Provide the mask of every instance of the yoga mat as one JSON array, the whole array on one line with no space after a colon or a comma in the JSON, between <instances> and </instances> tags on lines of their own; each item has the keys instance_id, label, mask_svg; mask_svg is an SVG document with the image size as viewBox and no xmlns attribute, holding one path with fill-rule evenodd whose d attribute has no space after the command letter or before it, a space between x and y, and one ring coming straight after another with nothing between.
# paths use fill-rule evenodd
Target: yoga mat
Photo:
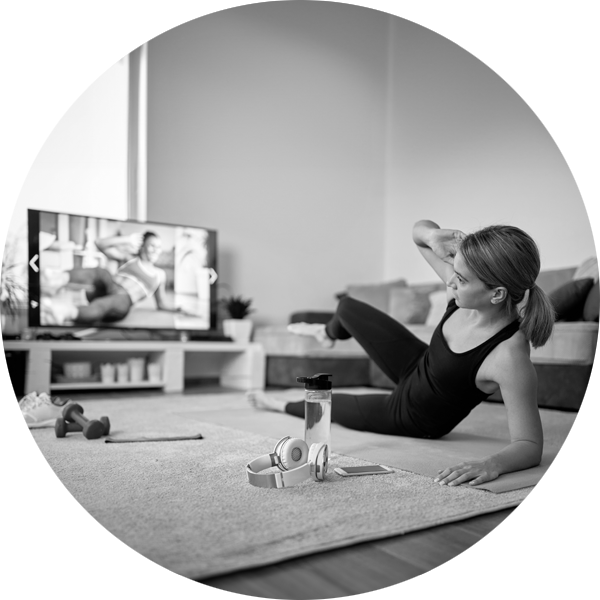
<instances>
[{"instance_id":1,"label":"yoga mat","mask_svg":"<svg viewBox=\"0 0 600 600\"><path fill-rule=\"evenodd\" d=\"M450 434L443 440L403 440L399 444L386 440L375 446L363 446L359 444L349 443L337 446L339 452L392 467L396 467L433 478L437 477L440 468L457 464L470 458L481 458L500 451L507 445L508 441L465 434ZM600 471L600 456L553 447L546 444L540 466L502 475L497 479L471 487L497 493L505 492L596 471Z\"/></svg>"},{"instance_id":2,"label":"yoga mat","mask_svg":"<svg viewBox=\"0 0 600 600\"><path fill-rule=\"evenodd\" d=\"M46 459L66 488L101 525L143 556L176 573L197 580L376 539L397 535L516 506L528 496L529 488L495 495L466 487L446 487L433 483L431 478L398 470L394 474L347 478L337 476L330 470L323 483L307 480L294 487L279 490L252 487L247 481L245 466L250 459L271 451L278 439L180 416L185 413L203 413L210 403L239 404L240 396L166 396L141 399L79 400L88 416L109 415L112 434L120 436L182 436L202 433L204 439L158 443L106 444L103 439L86 440L79 432L57 439L52 428L30 431ZM362 460L334 454L331 467L365 465Z\"/></svg>"},{"instance_id":3,"label":"yoga mat","mask_svg":"<svg viewBox=\"0 0 600 600\"><path fill-rule=\"evenodd\" d=\"M467 459L481 458L499 451L509 443L510 439L505 407L502 403L484 402L475 408L471 413L453 432L439 440L425 440L350 430L336 424L332 425L332 451L372 462L379 463L435 478L440 469L455 465ZM540 410L544 433L544 448L541 465L533 468L502 475L497 479L475 487L497 493L536 485L545 473L560 449L573 424L576 414L546 409ZM304 437L303 420L289 415L257 410L230 400L227 407L223 406L208 412L203 409L201 419L265 435ZM303 390L291 389L268 393L273 396L295 400L302 397ZM362 388L341 389L337 392L362 393L372 393L377 390ZM196 418L195 413L189 413L187 417Z\"/></svg>"}]
</instances>

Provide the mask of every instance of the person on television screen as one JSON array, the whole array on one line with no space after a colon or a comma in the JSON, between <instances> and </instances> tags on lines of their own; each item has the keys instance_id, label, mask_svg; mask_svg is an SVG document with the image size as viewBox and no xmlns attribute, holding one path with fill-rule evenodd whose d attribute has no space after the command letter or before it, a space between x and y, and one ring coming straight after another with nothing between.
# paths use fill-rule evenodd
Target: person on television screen
<instances>
[{"instance_id":1,"label":"person on television screen","mask_svg":"<svg viewBox=\"0 0 600 600\"><path fill-rule=\"evenodd\" d=\"M97 248L109 258L123 263L113 276L106 268L77 268L57 274L42 270L41 287L42 292L50 293L52 297L42 297L43 324L61 325L70 322L77 324L91 324L97 322L115 322L124 319L136 303L148 297L154 297L157 310L179 312L177 308L169 308L164 301L164 293L166 278L164 270L156 266L162 251L162 243L160 237L151 230L144 233L100 239L96 242ZM55 295L57 291L70 284L83 285L86 291L87 304L79 306ZM132 251L139 243L138 250L132 255Z\"/></svg>"},{"instance_id":2,"label":"person on television screen","mask_svg":"<svg viewBox=\"0 0 600 600\"><path fill-rule=\"evenodd\" d=\"M479 484L495 479L502 474L537 466L542 458L543 436L537 401L537 376L530 357L530 347L543 347L552 333L555 316L551 301L535 282L541 269L538 248L530 236L518 228L509 226L491 226L467 235L457 230L441 228L432 221L422 220L413 226L413 240L422 255L447 287L447 308L428 345L390 316L363 302L349 296L342 298L334 315L327 324L297 323L287 326L291 332L314 337L328 348L338 340L354 338L396 386L391 393L355 394L332 394L332 421L352 429L395 435L435 439L448 434L482 401L499 390L507 410L510 443L500 451L484 458L469 460L441 469L436 481L443 485ZM288 402L260 391L248 391L247 398L255 408L280 411L304 418L304 401Z\"/></svg>"}]
</instances>

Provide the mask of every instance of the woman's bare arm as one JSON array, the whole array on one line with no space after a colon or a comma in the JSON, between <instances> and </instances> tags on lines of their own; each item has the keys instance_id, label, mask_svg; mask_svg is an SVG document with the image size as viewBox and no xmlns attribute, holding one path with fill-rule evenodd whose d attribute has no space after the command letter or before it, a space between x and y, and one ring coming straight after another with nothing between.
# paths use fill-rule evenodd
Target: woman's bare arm
<instances>
[{"instance_id":1,"label":"woman's bare arm","mask_svg":"<svg viewBox=\"0 0 600 600\"><path fill-rule=\"evenodd\" d=\"M129 260L135 256L139 250L141 244L142 234L134 233L134 234L122 236L120 235L99 239L95 241L96 247L106 256L110 259L122 262Z\"/></svg>"},{"instance_id":2,"label":"woman's bare arm","mask_svg":"<svg viewBox=\"0 0 600 600\"><path fill-rule=\"evenodd\" d=\"M473 486L496 478L502 474L521 470L540 465L543 448L543 433L537 401L537 375L526 350L513 342L502 347L494 362L493 369L496 374L494 379L499 385L506 408L511 442L500 451L483 459L467 461L441 471L436 481L441 484L456 485L468 482Z\"/></svg>"},{"instance_id":3,"label":"woman's bare arm","mask_svg":"<svg viewBox=\"0 0 600 600\"><path fill-rule=\"evenodd\" d=\"M443 282L447 283L452 276L453 272L453 261L459 244L464 235L461 231L450 229L441 229L435 222L428 220L419 220L413 227L413 240L420 252Z\"/></svg>"}]
</instances>

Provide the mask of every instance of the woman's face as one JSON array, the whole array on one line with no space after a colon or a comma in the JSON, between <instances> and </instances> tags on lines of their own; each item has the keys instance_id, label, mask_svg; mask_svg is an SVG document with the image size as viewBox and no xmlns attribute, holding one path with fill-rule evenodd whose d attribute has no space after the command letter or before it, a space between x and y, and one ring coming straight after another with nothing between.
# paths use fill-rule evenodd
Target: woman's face
<instances>
[{"instance_id":1,"label":"woman's face","mask_svg":"<svg viewBox=\"0 0 600 600\"><path fill-rule=\"evenodd\" d=\"M162 242L158 237L154 236L149 236L145 241L140 252L140 256L144 259L152 263L152 264L156 263L162 251Z\"/></svg>"},{"instance_id":2,"label":"woman's face","mask_svg":"<svg viewBox=\"0 0 600 600\"><path fill-rule=\"evenodd\" d=\"M477 309L486 308L491 305L491 299L495 291L487 287L467 266L462 255L459 250L455 256L453 264L454 272L447 284L452 290L453 295L457 305L461 308Z\"/></svg>"}]
</instances>

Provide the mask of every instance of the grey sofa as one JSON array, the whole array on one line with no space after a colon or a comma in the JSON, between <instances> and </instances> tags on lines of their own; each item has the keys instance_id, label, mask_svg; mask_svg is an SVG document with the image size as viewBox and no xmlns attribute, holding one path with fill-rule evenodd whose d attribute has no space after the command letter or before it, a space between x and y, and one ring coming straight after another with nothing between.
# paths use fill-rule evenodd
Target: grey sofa
<instances>
[{"instance_id":1,"label":"grey sofa","mask_svg":"<svg viewBox=\"0 0 600 600\"><path fill-rule=\"evenodd\" d=\"M559 316L551 339L544 347L532 350L531 356L538 375L538 402L539 406L568 410L577 410L583 400L592 369L598 335L598 266L595 256L572 268L541 271L537 284L550 295ZM332 372L334 387L365 386L388 390L394 386L354 340L338 341L332 349L323 349L314 339L290 334L285 326L257 327L253 340L261 343L265 349L267 358L267 387L296 387L296 376L324 372ZM446 305L445 288L442 283L410 285L404 279L377 284L351 285L342 292L367 302L383 310L404 324L419 338L428 343ZM290 321L326 322L332 313L309 311L299 311L290 316ZM489 400L501 401L501 396L495 395Z\"/></svg>"}]
</instances>

